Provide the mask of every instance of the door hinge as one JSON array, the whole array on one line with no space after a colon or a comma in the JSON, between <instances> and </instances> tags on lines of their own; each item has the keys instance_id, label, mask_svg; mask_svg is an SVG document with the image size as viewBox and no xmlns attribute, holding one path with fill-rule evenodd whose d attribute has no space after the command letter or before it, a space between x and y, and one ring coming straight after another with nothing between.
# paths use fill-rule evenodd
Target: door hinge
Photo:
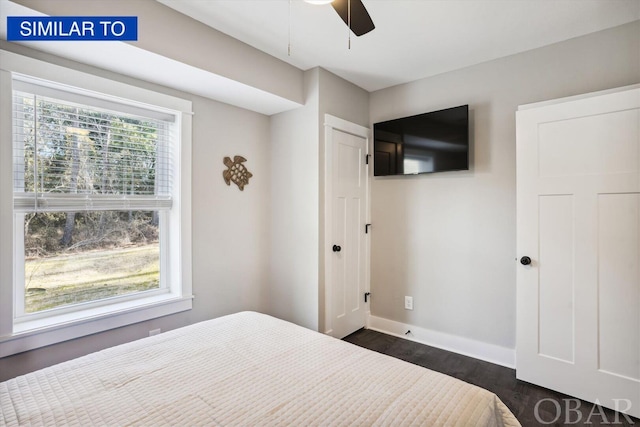
<instances>
[{"instance_id":1,"label":"door hinge","mask_svg":"<svg viewBox=\"0 0 640 427\"><path fill-rule=\"evenodd\" d=\"M365 234L368 234L369 230L369 226L370 227L373 225L369 223L370 224L365 224Z\"/></svg>"},{"instance_id":2,"label":"door hinge","mask_svg":"<svg viewBox=\"0 0 640 427\"><path fill-rule=\"evenodd\" d=\"M370 154L366 154L365 157L365 161L367 165L369 164L369 160L371 156Z\"/></svg>"},{"instance_id":3,"label":"door hinge","mask_svg":"<svg viewBox=\"0 0 640 427\"><path fill-rule=\"evenodd\" d=\"M368 299L370 296L371 295L370 292L366 292L365 294L364 292L364 302L367 303L368 301Z\"/></svg>"}]
</instances>

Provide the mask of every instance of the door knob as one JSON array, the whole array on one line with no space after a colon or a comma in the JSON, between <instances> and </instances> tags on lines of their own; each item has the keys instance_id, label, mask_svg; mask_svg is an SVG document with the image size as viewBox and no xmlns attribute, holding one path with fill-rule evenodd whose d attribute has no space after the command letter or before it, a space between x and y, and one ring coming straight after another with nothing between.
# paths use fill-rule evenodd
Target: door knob
<instances>
[{"instance_id":1,"label":"door knob","mask_svg":"<svg viewBox=\"0 0 640 427\"><path fill-rule=\"evenodd\" d=\"M333 245L333 252L339 252L341 251L341 247L337 245Z\"/></svg>"},{"instance_id":2,"label":"door knob","mask_svg":"<svg viewBox=\"0 0 640 427\"><path fill-rule=\"evenodd\" d=\"M520 262L521 264L527 266L525 265L530 265L532 261L530 257L526 256L523 256L520 260Z\"/></svg>"}]
</instances>

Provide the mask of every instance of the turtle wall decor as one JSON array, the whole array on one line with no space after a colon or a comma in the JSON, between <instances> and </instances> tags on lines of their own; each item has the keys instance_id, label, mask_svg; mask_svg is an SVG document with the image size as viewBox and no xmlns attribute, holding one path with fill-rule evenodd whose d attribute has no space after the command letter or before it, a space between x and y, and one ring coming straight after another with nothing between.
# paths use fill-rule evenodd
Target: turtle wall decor
<instances>
[{"instance_id":1,"label":"turtle wall decor","mask_svg":"<svg viewBox=\"0 0 640 427\"><path fill-rule=\"evenodd\" d=\"M231 182L235 183L242 192L245 185L248 185L249 179L253 176L242 163L248 161L244 157L236 155L232 161L230 157L224 157L223 162L228 169L223 172L223 179L229 187Z\"/></svg>"}]
</instances>

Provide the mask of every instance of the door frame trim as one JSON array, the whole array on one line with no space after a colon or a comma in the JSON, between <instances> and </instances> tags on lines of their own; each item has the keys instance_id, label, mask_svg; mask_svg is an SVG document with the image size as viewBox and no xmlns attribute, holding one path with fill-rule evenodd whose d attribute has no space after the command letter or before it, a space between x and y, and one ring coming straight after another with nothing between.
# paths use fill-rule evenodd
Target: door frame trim
<instances>
[{"instance_id":1,"label":"door frame trim","mask_svg":"<svg viewBox=\"0 0 640 427\"><path fill-rule=\"evenodd\" d=\"M370 154L371 138L371 130L365 127L325 113L324 118L324 190L324 248L320 249L324 252L324 323L322 327L323 333L333 336L332 307L331 258L330 242L332 237L333 223L331 214L333 206L331 202L333 194L333 188L332 174L334 170L333 159L333 144L332 131L337 130L366 139L366 155ZM365 249L365 291L370 292L370 240L370 232L366 236ZM366 202L366 223L370 223L371 175L372 169L370 164L366 166L366 188L365 192ZM370 310L366 310L364 318L366 323L370 315Z\"/></svg>"}]
</instances>

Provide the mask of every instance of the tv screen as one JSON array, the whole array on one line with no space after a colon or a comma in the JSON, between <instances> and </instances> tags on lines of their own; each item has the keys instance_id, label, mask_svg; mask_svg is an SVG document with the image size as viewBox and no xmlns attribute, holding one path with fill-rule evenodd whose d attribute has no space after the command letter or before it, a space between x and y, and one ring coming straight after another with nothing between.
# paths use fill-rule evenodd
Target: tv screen
<instances>
[{"instance_id":1,"label":"tv screen","mask_svg":"<svg viewBox=\"0 0 640 427\"><path fill-rule=\"evenodd\" d=\"M468 152L469 154L468 105L451 108L378 123L374 123L374 176L418 174L469 169Z\"/></svg>"}]
</instances>

